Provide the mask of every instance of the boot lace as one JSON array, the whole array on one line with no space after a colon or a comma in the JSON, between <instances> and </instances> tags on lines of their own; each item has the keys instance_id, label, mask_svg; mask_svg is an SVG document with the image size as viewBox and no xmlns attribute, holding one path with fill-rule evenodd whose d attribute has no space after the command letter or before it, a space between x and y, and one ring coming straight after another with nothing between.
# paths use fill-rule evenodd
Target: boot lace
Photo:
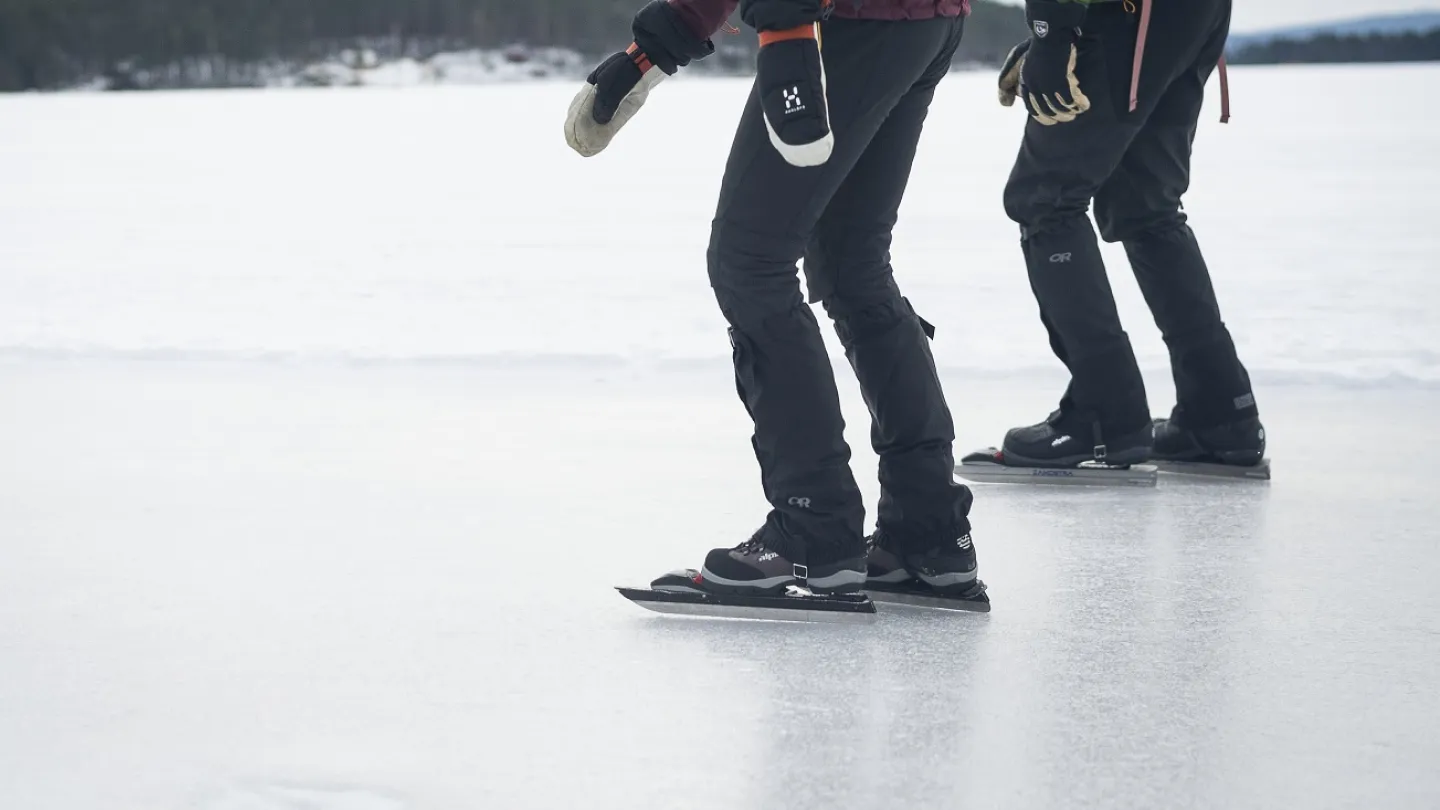
<instances>
[{"instance_id":1,"label":"boot lace","mask_svg":"<svg viewBox=\"0 0 1440 810\"><path fill-rule=\"evenodd\" d=\"M735 551L743 555L747 555L759 551L767 549L764 540L764 531L763 527L754 533L751 537L734 548Z\"/></svg>"}]
</instances>

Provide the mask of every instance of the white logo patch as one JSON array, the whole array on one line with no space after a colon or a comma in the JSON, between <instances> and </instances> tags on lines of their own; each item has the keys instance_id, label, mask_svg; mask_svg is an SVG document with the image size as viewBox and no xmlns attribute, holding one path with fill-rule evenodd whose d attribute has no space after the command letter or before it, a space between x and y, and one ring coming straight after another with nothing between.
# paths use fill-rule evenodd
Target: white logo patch
<instances>
[{"instance_id":1,"label":"white logo patch","mask_svg":"<svg viewBox=\"0 0 1440 810\"><path fill-rule=\"evenodd\" d=\"M785 114L790 114L804 111L805 108L799 97L798 86L792 86L791 88L782 90L785 104Z\"/></svg>"},{"instance_id":2,"label":"white logo patch","mask_svg":"<svg viewBox=\"0 0 1440 810\"><path fill-rule=\"evenodd\" d=\"M1049 27L1048 22L1041 20L1036 20L1033 24L1033 28L1037 37L1044 38L1048 35Z\"/></svg>"}]
</instances>

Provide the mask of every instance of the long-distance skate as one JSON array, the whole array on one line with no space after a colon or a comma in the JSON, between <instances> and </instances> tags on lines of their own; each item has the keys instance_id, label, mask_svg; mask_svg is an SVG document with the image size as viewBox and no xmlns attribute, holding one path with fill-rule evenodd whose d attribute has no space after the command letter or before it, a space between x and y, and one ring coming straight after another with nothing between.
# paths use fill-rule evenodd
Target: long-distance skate
<instances>
[{"instance_id":1,"label":"long-distance skate","mask_svg":"<svg viewBox=\"0 0 1440 810\"><path fill-rule=\"evenodd\" d=\"M990 612L990 603L984 582L979 579L976 555L969 531L954 540L935 544L921 552L900 550L883 529L878 530L868 539L866 592L877 602L950 611L975 612Z\"/></svg>"},{"instance_id":2,"label":"long-distance skate","mask_svg":"<svg viewBox=\"0 0 1440 810\"><path fill-rule=\"evenodd\" d=\"M762 595L719 593L703 590L700 584L700 571L693 569L681 569L669 573L655 580L649 588L617 587L621 595L643 608L665 614L719 618L809 622L864 622L873 620L876 614L875 603L864 592L849 594L817 594L802 584L788 584L780 595Z\"/></svg>"},{"instance_id":3,"label":"long-distance skate","mask_svg":"<svg viewBox=\"0 0 1440 810\"><path fill-rule=\"evenodd\" d=\"M1154 448L1150 462L1162 472L1178 475L1211 478L1251 480L1271 480L1271 461L1265 456L1266 444L1265 430L1259 419L1253 417L1233 424L1193 431L1178 423L1176 419L1155 419L1152 424Z\"/></svg>"},{"instance_id":4,"label":"long-distance skate","mask_svg":"<svg viewBox=\"0 0 1440 810\"><path fill-rule=\"evenodd\" d=\"M1101 459L1084 461L1068 466L1025 466L1007 463L1004 452L997 447L989 447L967 454L955 468L956 475L972 482L1055 485L1153 487L1157 484L1158 468L1154 463L1130 464L1110 464Z\"/></svg>"},{"instance_id":5,"label":"long-distance skate","mask_svg":"<svg viewBox=\"0 0 1440 810\"><path fill-rule=\"evenodd\" d=\"M874 603L862 591L866 576L863 552L847 556L843 549L790 547L803 562L794 561L777 550L787 545L786 540L767 524L734 548L710 550L701 569L675 570L652 581L649 588L618 588L623 596L648 610L664 613L725 618L837 622L870 620L876 613Z\"/></svg>"}]
</instances>

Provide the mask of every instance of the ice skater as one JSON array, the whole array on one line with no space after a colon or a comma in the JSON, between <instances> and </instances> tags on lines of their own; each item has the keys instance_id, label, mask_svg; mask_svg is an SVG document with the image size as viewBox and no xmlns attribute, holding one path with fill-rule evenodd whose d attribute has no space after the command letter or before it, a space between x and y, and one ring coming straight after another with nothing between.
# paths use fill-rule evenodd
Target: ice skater
<instances>
[{"instance_id":1,"label":"ice skater","mask_svg":"<svg viewBox=\"0 0 1440 810\"><path fill-rule=\"evenodd\" d=\"M1191 153L1208 80L1218 64L1224 92L1223 56L1233 0L1026 0L1029 39L1016 46L1000 72L1000 99L1008 107L1018 96L1031 116L1003 198L1007 213L1018 225L1029 278L1053 351L1072 376L1058 408L1043 423L1009 430L998 457L1006 466L1067 467L1095 461L1117 466L1153 461L1191 461L1243 466L1258 465L1264 456L1265 437L1249 378L1222 317L1206 264L1180 204L1190 180ZM1088 211L1092 203L1101 238L1121 244L1170 353L1177 402L1169 418L1152 420L1143 381L1127 334L1122 328ZM1229 119L1226 97L1221 119Z\"/></svg>"},{"instance_id":2,"label":"ice skater","mask_svg":"<svg viewBox=\"0 0 1440 810\"><path fill-rule=\"evenodd\" d=\"M739 122L722 180L707 255L710 284L728 326L737 392L754 425L752 441L770 511L762 526L742 544L709 552L701 568L660 577L651 588L673 594L692 590L709 603L774 604L781 595L929 594L969 610L989 609L970 536L971 490L953 479L953 423L929 347L933 331L904 298L892 274L889 246L928 108L961 39L969 0L655 0L636 14L633 44L598 64L572 105L566 123L567 142L581 155L596 155L639 109L661 78L714 51L711 38L739 4L742 20L758 33L757 76ZM870 412L881 490L875 533L865 536L865 504L852 473L836 383L817 320L799 285L797 262L803 258L810 302L822 303L845 350Z\"/></svg>"}]
</instances>

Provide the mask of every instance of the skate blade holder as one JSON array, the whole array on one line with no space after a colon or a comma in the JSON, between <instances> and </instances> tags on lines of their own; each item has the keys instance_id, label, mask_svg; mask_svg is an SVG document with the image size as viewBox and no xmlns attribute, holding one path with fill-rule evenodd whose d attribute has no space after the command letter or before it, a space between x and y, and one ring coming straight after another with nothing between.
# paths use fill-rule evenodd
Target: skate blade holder
<instances>
[{"instance_id":1,"label":"skate blade holder","mask_svg":"<svg viewBox=\"0 0 1440 810\"><path fill-rule=\"evenodd\" d=\"M967 455L953 468L956 475L972 482L1044 485L1148 487L1157 486L1158 468L1155 464L1113 465L1100 461L1084 461L1072 467L1031 467L1007 465L998 462L1003 456L998 448L990 447Z\"/></svg>"},{"instance_id":2,"label":"skate blade holder","mask_svg":"<svg viewBox=\"0 0 1440 810\"><path fill-rule=\"evenodd\" d=\"M1228 480L1270 481L1271 477L1271 464L1269 458L1263 458L1258 464L1251 466L1202 462L1170 461L1155 461L1151 462L1161 472L1186 477Z\"/></svg>"},{"instance_id":3,"label":"skate blade holder","mask_svg":"<svg viewBox=\"0 0 1440 810\"><path fill-rule=\"evenodd\" d=\"M616 587L622 596L641 607L658 613L681 616L709 618L798 622L861 623L873 622L877 614L874 602L865 593L816 595L805 585L790 584L783 595L765 596L711 593L677 585L676 587L652 588ZM676 571L671 577L685 578L694 571Z\"/></svg>"},{"instance_id":4,"label":"skate blade holder","mask_svg":"<svg viewBox=\"0 0 1440 810\"><path fill-rule=\"evenodd\" d=\"M876 603L913 607L952 612L987 613L992 609L983 583L977 583L978 587L973 594L968 594L964 597L941 595L923 588L912 588L889 586L877 583L870 583L867 587L867 592Z\"/></svg>"}]
</instances>

